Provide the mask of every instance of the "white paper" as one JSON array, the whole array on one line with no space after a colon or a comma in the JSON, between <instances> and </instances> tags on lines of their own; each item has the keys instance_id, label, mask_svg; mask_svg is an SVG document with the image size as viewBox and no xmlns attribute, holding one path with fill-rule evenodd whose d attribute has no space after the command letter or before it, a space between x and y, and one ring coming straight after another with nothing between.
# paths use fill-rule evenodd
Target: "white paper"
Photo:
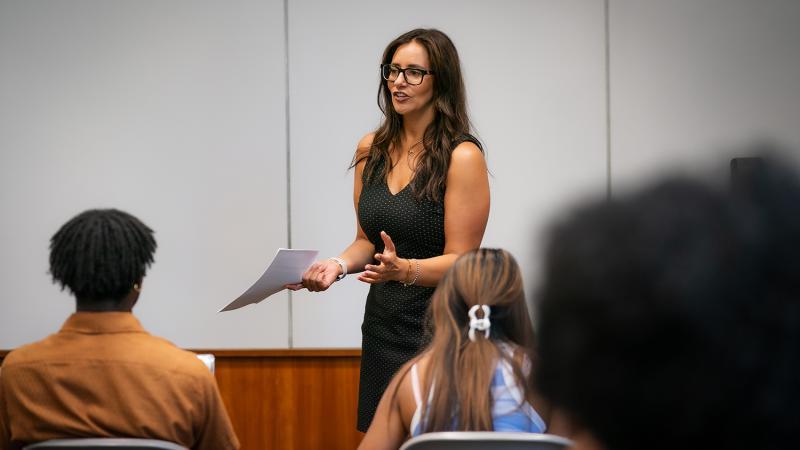
<instances>
[{"instance_id":1,"label":"white paper","mask_svg":"<svg viewBox=\"0 0 800 450\"><path fill-rule=\"evenodd\" d=\"M196 357L202 361L211 372L212 373L216 372L215 371L215 356L212 354L196 354Z\"/></svg>"},{"instance_id":2,"label":"white paper","mask_svg":"<svg viewBox=\"0 0 800 450\"><path fill-rule=\"evenodd\" d=\"M259 302L279 291L283 290L285 285L298 283L302 281L302 275L313 262L318 254L318 250L301 250L280 248L266 270L252 286L236 299L223 308L218 312L230 311Z\"/></svg>"}]
</instances>

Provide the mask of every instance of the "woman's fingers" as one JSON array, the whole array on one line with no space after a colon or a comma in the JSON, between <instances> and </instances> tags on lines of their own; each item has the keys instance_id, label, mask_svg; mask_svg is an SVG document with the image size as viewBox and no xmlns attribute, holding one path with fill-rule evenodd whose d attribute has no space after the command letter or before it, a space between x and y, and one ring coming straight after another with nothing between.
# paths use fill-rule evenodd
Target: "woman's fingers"
<instances>
[{"instance_id":1,"label":"woman's fingers","mask_svg":"<svg viewBox=\"0 0 800 450\"><path fill-rule=\"evenodd\" d=\"M365 282L371 284L379 283L385 281L382 276L378 272L367 270L364 271L356 278L360 281Z\"/></svg>"},{"instance_id":2,"label":"woman's fingers","mask_svg":"<svg viewBox=\"0 0 800 450\"><path fill-rule=\"evenodd\" d=\"M360 281L369 283L371 284L392 281L390 268L382 264L380 265L366 265L363 272L361 272L357 278Z\"/></svg>"},{"instance_id":3,"label":"woman's fingers","mask_svg":"<svg viewBox=\"0 0 800 450\"><path fill-rule=\"evenodd\" d=\"M322 291L326 290L329 286L325 281L323 274L317 274L311 279L309 279L308 284L304 283L309 291L315 292Z\"/></svg>"},{"instance_id":4,"label":"woman's fingers","mask_svg":"<svg viewBox=\"0 0 800 450\"><path fill-rule=\"evenodd\" d=\"M381 237L384 243L385 248L385 252L387 251L392 253L393 255L396 251L395 246L391 238L385 231L381 231Z\"/></svg>"},{"instance_id":5,"label":"woman's fingers","mask_svg":"<svg viewBox=\"0 0 800 450\"><path fill-rule=\"evenodd\" d=\"M318 271L319 263L315 262L305 272L302 277L302 284L310 291L315 291L315 283L316 275Z\"/></svg>"},{"instance_id":6,"label":"woman's fingers","mask_svg":"<svg viewBox=\"0 0 800 450\"><path fill-rule=\"evenodd\" d=\"M356 278L360 281L372 284L385 282L393 280L392 274L398 271L398 259L395 246L390 236L385 231L381 231L381 237L384 243L384 251L381 253L374 253L374 259L379 264L365 264L364 271Z\"/></svg>"},{"instance_id":7,"label":"woman's fingers","mask_svg":"<svg viewBox=\"0 0 800 450\"><path fill-rule=\"evenodd\" d=\"M326 290L333 282L338 274L338 263L336 266L336 271L331 270L330 265L325 261L319 261L312 264L303 275L301 285L313 292L322 291Z\"/></svg>"},{"instance_id":8,"label":"woman's fingers","mask_svg":"<svg viewBox=\"0 0 800 450\"><path fill-rule=\"evenodd\" d=\"M335 280L338 271L334 271L328 266L324 266L318 273L316 279L316 291L322 291L327 290L330 286ZM338 264L337 267L338 270Z\"/></svg>"}]
</instances>

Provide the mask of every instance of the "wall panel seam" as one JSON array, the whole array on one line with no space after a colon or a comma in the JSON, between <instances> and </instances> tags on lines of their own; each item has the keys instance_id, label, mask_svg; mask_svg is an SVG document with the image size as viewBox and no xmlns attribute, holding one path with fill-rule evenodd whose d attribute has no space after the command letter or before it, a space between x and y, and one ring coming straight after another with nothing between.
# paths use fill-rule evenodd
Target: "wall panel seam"
<instances>
[{"instance_id":1,"label":"wall panel seam","mask_svg":"<svg viewBox=\"0 0 800 450\"><path fill-rule=\"evenodd\" d=\"M605 59L605 88L606 130L606 197L610 200L612 188L611 169L612 162L611 157L611 102L610 63L610 0L604 0L604 29L605 37L604 41Z\"/></svg>"},{"instance_id":2,"label":"wall panel seam","mask_svg":"<svg viewBox=\"0 0 800 450\"><path fill-rule=\"evenodd\" d=\"M285 86L285 123L286 145L286 194L287 244L288 248L292 248L292 221L291 198L291 139L290 116L290 81L289 58L289 39L288 0L283 0L284 40ZM288 294L288 312L287 316L288 324L287 340L289 349L293 348L293 298L291 290L287 290Z\"/></svg>"}]
</instances>

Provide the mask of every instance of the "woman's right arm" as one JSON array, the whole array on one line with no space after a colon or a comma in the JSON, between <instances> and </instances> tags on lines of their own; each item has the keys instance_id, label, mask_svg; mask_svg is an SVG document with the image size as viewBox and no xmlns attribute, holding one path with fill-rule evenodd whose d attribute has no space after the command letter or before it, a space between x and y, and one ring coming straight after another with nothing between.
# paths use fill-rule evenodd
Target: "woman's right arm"
<instances>
[{"instance_id":1,"label":"woman's right arm","mask_svg":"<svg viewBox=\"0 0 800 450\"><path fill-rule=\"evenodd\" d=\"M370 133L361 139L356 150L355 160L358 161L354 169L354 182L353 197L356 227L356 236L354 240L338 257L346 263L348 273L356 273L364 270L364 266L372 262L375 251L375 247L369 240L360 225L358 218L358 205L362 189L362 176L366 161L364 157L369 151L374 135ZM304 287L311 291L326 291L342 272L340 264L332 259L326 259L314 262L303 275L302 283L286 286L294 291Z\"/></svg>"}]
</instances>

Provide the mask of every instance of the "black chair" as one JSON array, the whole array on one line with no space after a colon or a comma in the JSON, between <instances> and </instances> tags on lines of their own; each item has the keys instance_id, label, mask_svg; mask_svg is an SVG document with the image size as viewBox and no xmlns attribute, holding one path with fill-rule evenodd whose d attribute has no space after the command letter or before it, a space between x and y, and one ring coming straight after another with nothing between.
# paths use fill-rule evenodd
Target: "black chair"
<instances>
[{"instance_id":1,"label":"black chair","mask_svg":"<svg viewBox=\"0 0 800 450\"><path fill-rule=\"evenodd\" d=\"M148 439L120 438L83 438L79 439L61 439L45 441L24 447L23 450L78 450L82 449L89 450L188 450L186 447L170 442L160 440Z\"/></svg>"},{"instance_id":2,"label":"black chair","mask_svg":"<svg viewBox=\"0 0 800 450\"><path fill-rule=\"evenodd\" d=\"M433 432L419 435L409 440L401 446L400 450L484 450L488 449L497 450L565 450L573 444L571 440L561 437L547 434L508 432Z\"/></svg>"}]
</instances>

